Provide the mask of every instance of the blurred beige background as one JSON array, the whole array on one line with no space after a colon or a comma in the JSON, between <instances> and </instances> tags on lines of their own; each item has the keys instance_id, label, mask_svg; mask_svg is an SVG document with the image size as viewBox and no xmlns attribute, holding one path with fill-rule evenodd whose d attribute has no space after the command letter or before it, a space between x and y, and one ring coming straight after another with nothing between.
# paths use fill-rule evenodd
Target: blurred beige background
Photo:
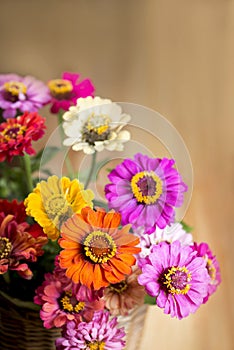
<instances>
[{"instance_id":1,"label":"blurred beige background","mask_svg":"<svg viewBox=\"0 0 234 350\"><path fill-rule=\"evenodd\" d=\"M81 72L82 77L90 77L97 88L97 94L119 101L133 102L150 107L164 115L175 127L183 137L191 155L194 171L194 188L192 200L185 218L195 228L194 234L197 241L207 240L220 261L223 282L217 293L194 315L181 321L171 319L159 309L151 308L148 313L140 349L209 350L230 350L234 349L233 336L233 291L234 285L233 260L233 211L232 202L234 191L234 29L234 1L230 0L118 0L7 0L0 0L0 41L1 45L0 68L2 73L13 72L21 74L31 74L44 81L58 77L64 70Z\"/></svg>"}]
</instances>

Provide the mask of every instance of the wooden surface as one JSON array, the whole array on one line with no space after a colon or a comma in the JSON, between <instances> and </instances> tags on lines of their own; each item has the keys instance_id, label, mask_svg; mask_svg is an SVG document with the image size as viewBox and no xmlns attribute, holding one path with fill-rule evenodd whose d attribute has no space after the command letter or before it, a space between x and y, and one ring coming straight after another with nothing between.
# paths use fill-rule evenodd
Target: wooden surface
<instances>
[{"instance_id":1,"label":"wooden surface","mask_svg":"<svg viewBox=\"0 0 234 350\"><path fill-rule=\"evenodd\" d=\"M76 0L6 1L0 0L1 71L33 75L45 81L59 76L63 70L77 71L92 78L97 87L97 94L118 101L134 102L157 110L171 122L184 138L192 159L194 171L194 188L192 200L185 218L194 228L195 239L199 241L208 241L220 262L223 282L217 293L194 315L181 321L171 319L159 309L151 308L148 314L140 349L207 350L230 350L234 349L233 338L233 297L234 293L233 246L234 140L234 2L230 0L148 0L142 1Z\"/></svg>"}]
</instances>

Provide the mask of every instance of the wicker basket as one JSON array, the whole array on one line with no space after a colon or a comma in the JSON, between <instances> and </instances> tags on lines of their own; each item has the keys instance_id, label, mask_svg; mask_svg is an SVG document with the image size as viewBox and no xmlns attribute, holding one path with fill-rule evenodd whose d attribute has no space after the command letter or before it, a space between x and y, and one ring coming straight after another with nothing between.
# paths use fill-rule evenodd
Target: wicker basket
<instances>
[{"instance_id":1,"label":"wicker basket","mask_svg":"<svg viewBox=\"0 0 234 350\"><path fill-rule=\"evenodd\" d=\"M33 310L33 303L23 303L19 300L10 298L2 293L0 295L0 350L55 350L55 346L54 343L56 338L60 336L60 331L57 329L52 329L48 330L44 328L38 312L37 310Z\"/></svg>"},{"instance_id":2,"label":"wicker basket","mask_svg":"<svg viewBox=\"0 0 234 350\"><path fill-rule=\"evenodd\" d=\"M125 350L140 350L142 349L141 345L144 328L147 312L148 308L149 310L149 305L144 304L144 305L135 308L129 312L128 316L119 316L119 326L123 327L125 328L126 336L126 345Z\"/></svg>"},{"instance_id":3,"label":"wicker basket","mask_svg":"<svg viewBox=\"0 0 234 350\"><path fill-rule=\"evenodd\" d=\"M0 350L55 350L55 339L61 335L60 331L57 329L45 329L39 316L39 311L35 310L35 305L32 303L23 302L17 299L13 299L1 292L0 293ZM119 324L121 327L125 327L127 338L126 350L141 350L141 341L148 305L143 305L132 310L128 316L119 317Z\"/></svg>"}]
</instances>

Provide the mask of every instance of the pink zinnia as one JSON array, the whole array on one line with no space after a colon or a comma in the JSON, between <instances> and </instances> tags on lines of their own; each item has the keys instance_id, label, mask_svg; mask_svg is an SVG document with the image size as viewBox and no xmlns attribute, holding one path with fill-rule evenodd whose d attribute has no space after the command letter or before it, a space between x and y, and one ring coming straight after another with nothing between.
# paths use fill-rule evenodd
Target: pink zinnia
<instances>
[{"instance_id":1,"label":"pink zinnia","mask_svg":"<svg viewBox=\"0 0 234 350\"><path fill-rule=\"evenodd\" d=\"M202 302L206 303L211 295L214 293L221 282L220 267L215 255L213 255L213 254L209 247L207 243L199 243L201 244L194 243L194 250L197 251L197 256L204 258L206 265L207 270L210 277L210 282L208 286L208 291L207 295Z\"/></svg>"},{"instance_id":2,"label":"pink zinnia","mask_svg":"<svg viewBox=\"0 0 234 350\"><path fill-rule=\"evenodd\" d=\"M101 312L96 312L91 322L88 323L82 322L78 324L73 321L68 322L62 333L62 337L56 340L56 349L59 350L92 349L107 350L122 350L126 344L124 339L125 335L124 328L118 328L117 318L115 317L111 319L108 312L99 311Z\"/></svg>"},{"instance_id":3,"label":"pink zinnia","mask_svg":"<svg viewBox=\"0 0 234 350\"><path fill-rule=\"evenodd\" d=\"M47 238L42 236L35 238L28 232L30 225L25 222L18 224L15 219L13 215L5 215L2 211L0 214L0 274L4 274L9 270L16 270L20 276L26 279L32 279L32 272L28 266L28 262L37 262L37 257L43 255L44 251L43 252L42 247L48 242Z\"/></svg>"},{"instance_id":4,"label":"pink zinnia","mask_svg":"<svg viewBox=\"0 0 234 350\"><path fill-rule=\"evenodd\" d=\"M94 91L95 89L90 79L85 79L78 83L76 82L79 78L79 74L64 72L61 79L50 80L48 83L52 99L51 112L57 114L60 110L67 111L71 105L75 105L78 98L82 97L93 96Z\"/></svg>"},{"instance_id":5,"label":"pink zinnia","mask_svg":"<svg viewBox=\"0 0 234 350\"><path fill-rule=\"evenodd\" d=\"M2 74L0 77L0 107L3 111L3 116L5 119L14 117L18 114L23 113L27 111L33 112L37 112L41 107L50 102L51 98L49 94L49 90L47 86L42 82L30 76L21 77L21 76L14 74Z\"/></svg>"},{"instance_id":6,"label":"pink zinnia","mask_svg":"<svg viewBox=\"0 0 234 350\"><path fill-rule=\"evenodd\" d=\"M197 256L197 252L190 246L182 246L178 240L171 243L162 242L154 246L149 256L141 261L142 273L138 278L138 282L145 287L147 293L151 296L156 298L156 303L159 307L164 309L164 313L169 314L173 317L181 319L196 311L203 302L204 297L206 297L208 288L210 282L210 278L206 268L206 263L204 259Z\"/></svg>"},{"instance_id":7,"label":"pink zinnia","mask_svg":"<svg viewBox=\"0 0 234 350\"><path fill-rule=\"evenodd\" d=\"M36 292L36 296L34 298L34 302L42 306L40 312L40 316L43 322L45 328L61 327L65 324L70 320L76 320L77 323L83 321L88 322L92 319L94 312L98 310L103 309L104 305L103 301L95 301L91 302L82 300L78 300L76 296L73 291L71 283L69 285L70 289L68 289L68 283L64 279L60 280L60 276L55 274L46 274L46 279L41 286L37 288Z\"/></svg>"},{"instance_id":8,"label":"pink zinnia","mask_svg":"<svg viewBox=\"0 0 234 350\"><path fill-rule=\"evenodd\" d=\"M24 152L30 155L32 155L36 153L32 146L32 141L36 141L41 138L44 134L45 127L45 119L43 118L35 112L32 113L26 112L24 114L15 118L11 118L4 122L0 124L0 162L4 161L6 158L9 162L15 156L23 156Z\"/></svg>"}]
</instances>

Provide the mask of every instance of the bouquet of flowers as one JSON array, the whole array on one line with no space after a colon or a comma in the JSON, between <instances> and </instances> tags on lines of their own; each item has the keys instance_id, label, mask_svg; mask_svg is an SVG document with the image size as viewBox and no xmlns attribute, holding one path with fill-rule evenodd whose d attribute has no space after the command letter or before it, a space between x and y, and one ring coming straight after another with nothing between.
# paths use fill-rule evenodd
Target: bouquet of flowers
<instances>
[{"instance_id":1,"label":"bouquet of flowers","mask_svg":"<svg viewBox=\"0 0 234 350\"><path fill-rule=\"evenodd\" d=\"M108 170L108 183L104 186L105 201L97 201L90 185L97 162L96 155L104 150L121 152L131 136L127 128L132 116L123 112L120 105L94 95L94 86L89 79L78 82L79 75L67 72L59 79L51 80L46 84L30 76L22 77L15 74L0 74L0 289L0 294L26 302L31 301L38 310L44 327L48 329L55 327L61 329L61 335L56 340L55 345L57 350L88 349L93 350L122 349L126 346L125 329L119 325L119 318L127 316L130 311L144 304L152 304L163 309L165 314L181 319L195 312L214 293L221 281L219 265L207 243L194 242L190 229L184 222L175 220L175 209L182 206L187 187L175 166L175 160L167 158L155 158L138 152L131 158L125 158L116 166ZM39 151L34 149L32 142L41 139L45 132L46 120L37 112L44 106L50 104L51 114L56 114L60 132L67 172L67 176L57 176L45 167L57 152L58 148L45 146ZM74 173L71 160L67 154L70 148L75 151L83 152L92 159L90 167L84 175L84 185Z\"/></svg>"}]
</instances>

